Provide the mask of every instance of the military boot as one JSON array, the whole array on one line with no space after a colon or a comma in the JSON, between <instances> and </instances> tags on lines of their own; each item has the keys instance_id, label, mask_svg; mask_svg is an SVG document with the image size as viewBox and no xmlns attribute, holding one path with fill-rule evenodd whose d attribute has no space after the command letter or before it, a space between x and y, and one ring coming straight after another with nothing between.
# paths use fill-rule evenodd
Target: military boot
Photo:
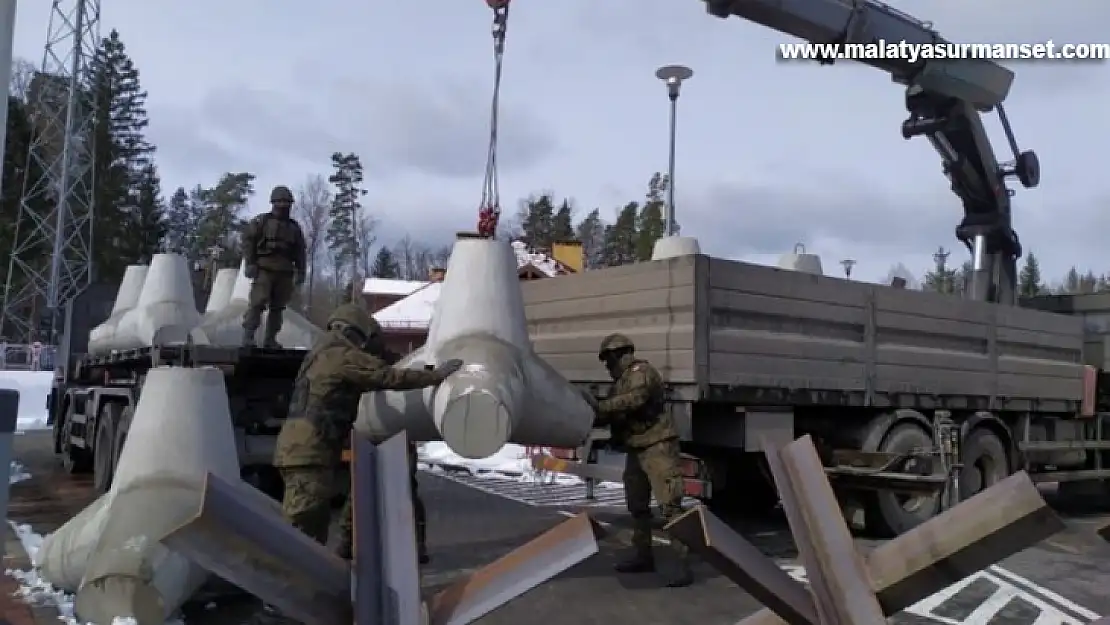
<instances>
[{"instance_id":1,"label":"military boot","mask_svg":"<svg viewBox=\"0 0 1110 625\"><path fill-rule=\"evenodd\" d=\"M282 346L278 343L276 338L283 324L282 311L278 310L270 310L266 317L264 332L263 347L269 349L281 349Z\"/></svg>"},{"instance_id":2,"label":"military boot","mask_svg":"<svg viewBox=\"0 0 1110 625\"><path fill-rule=\"evenodd\" d=\"M634 574L655 572L655 562L651 548L635 548L629 556L617 562L614 566L614 570L619 573L625 573Z\"/></svg>"},{"instance_id":3,"label":"military boot","mask_svg":"<svg viewBox=\"0 0 1110 625\"><path fill-rule=\"evenodd\" d=\"M244 327L244 331L242 341L242 346L247 348L251 348L255 347L256 343L255 338L257 328L252 328Z\"/></svg>"},{"instance_id":4,"label":"military boot","mask_svg":"<svg viewBox=\"0 0 1110 625\"><path fill-rule=\"evenodd\" d=\"M690 586L694 581L686 548L673 542L664 566L660 570L663 583L666 587L677 588Z\"/></svg>"}]
</instances>

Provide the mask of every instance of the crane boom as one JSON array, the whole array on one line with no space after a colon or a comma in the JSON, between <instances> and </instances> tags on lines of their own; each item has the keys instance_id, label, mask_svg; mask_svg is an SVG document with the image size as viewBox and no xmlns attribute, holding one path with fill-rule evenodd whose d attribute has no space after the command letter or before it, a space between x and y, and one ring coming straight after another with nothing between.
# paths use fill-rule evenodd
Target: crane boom
<instances>
[{"instance_id":1,"label":"crane boom","mask_svg":"<svg viewBox=\"0 0 1110 625\"><path fill-rule=\"evenodd\" d=\"M1035 152L1019 150L1003 106L1014 78L1012 71L988 59L904 57L878 55L858 61L891 74L894 81L906 87L906 106L910 116L900 128L904 139L925 135L943 160L943 170L964 207L964 217L955 234L972 252L973 270L968 298L1012 304L1016 301L1016 260L1021 256L1021 245L1011 223L1011 190L1005 185L1007 179L1015 176L1026 189L1039 185L1040 167ZM951 44L932 29L932 25L875 0L705 0L709 14L722 18L737 16L813 43L860 44L885 42L894 44L937 45ZM997 110L1014 158L1013 163L999 164L979 113ZM825 58L817 62L831 65L836 58Z\"/></svg>"}]
</instances>

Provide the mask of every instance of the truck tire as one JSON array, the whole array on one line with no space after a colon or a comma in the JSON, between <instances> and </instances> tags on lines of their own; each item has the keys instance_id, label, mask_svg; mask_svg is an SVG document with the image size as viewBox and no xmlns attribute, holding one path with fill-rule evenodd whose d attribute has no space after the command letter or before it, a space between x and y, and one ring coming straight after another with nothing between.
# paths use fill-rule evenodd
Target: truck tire
<instances>
[{"instance_id":1,"label":"truck tire","mask_svg":"<svg viewBox=\"0 0 1110 625\"><path fill-rule=\"evenodd\" d=\"M960 477L960 497L962 501L1005 479L1010 473L1008 456L1005 445L996 433L988 428L976 428L964 439L961 451L961 462L963 466Z\"/></svg>"},{"instance_id":2,"label":"truck tire","mask_svg":"<svg viewBox=\"0 0 1110 625\"><path fill-rule=\"evenodd\" d=\"M111 486L113 480L116 460L115 454L116 432L122 407L116 403L108 403L103 407L97 422L95 440L93 452L93 484L95 492L99 494L107 493Z\"/></svg>"},{"instance_id":3,"label":"truck tire","mask_svg":"<svg viewBox=\"0 0 1110 625\"><path fill-rule=\"evenodd\" d=\"M134 407L130 405L123 409L120 419L117 425L116 430L113 447L113 476L122 456L122 452L127 439L127 436L134 412Z\"/></svg>"},{"instance_id":4,"label":"truck tire","mask_svg":"<svg viewBox=\"0 0 1110 625\"><path fill-rule=\"evenodd\" d=\"M63 469L66 473L71 475L86 474L92 469L92 459L87 449L76 447L70 442L71 434L72 420L67 417L62 425L62 430L60 443L61 451L60 456Z\"/></svg>"},{"instance_id":5,"label":"truck tire","mask_svg":"<svg viewBox=\"0 0 1110 625\"><path fill-rule=\"evenodd\" d=\"M865 522L868 532L886 538L897 536L932 518L939 510L940 500L938 496L914 497L888 492L867 492L863 498L865 509ZM884 437L877 451L889 453L907 453L915 449L931 448L933 444L930 434L916 423L902 423L892 428ZM913 467L901 467L901 470L913 472Z\"/></svg>"}]
</instances>

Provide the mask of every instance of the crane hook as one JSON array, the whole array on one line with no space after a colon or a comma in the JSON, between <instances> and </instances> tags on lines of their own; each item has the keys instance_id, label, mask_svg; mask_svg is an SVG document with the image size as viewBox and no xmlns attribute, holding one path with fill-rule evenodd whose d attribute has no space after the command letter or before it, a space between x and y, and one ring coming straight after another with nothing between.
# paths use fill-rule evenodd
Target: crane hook
<instances>
[{"instance_id":1,"label":"crane hook","mask_svg":"<svg viewBox=\"0 0 1110 625\"><path fill-rule=\"evenodd\" d=\"M497 168L499 94L502 74L502 66L509 5L510 0L485 0L494 13L494 18L491 32L494 42L494 55L495 67L490 119L490 138L488 148L485 179L478 216L478 235L488 238L495 237L501 212Z\"/></svg>"}]
</instances>

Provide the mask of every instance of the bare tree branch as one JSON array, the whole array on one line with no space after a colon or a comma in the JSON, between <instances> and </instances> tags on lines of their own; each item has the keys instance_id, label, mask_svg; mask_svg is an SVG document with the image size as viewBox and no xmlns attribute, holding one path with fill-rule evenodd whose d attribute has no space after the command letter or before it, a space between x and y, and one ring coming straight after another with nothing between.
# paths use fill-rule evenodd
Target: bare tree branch
<instances>
[{"instance_id":1,"label":"bare tree branch","mask_svg":"<svg viewBox=\"0 0 1110 625\"><path fill-rule=\"evenodd\" d=\"M311 311L315 292L314 288L317 269L322 260L321 248L325 238L325 234L329 219L329 210L331 202L330 185L322 174L309 177L298 190L296 203L294 207L294 215L301 226L305 236L308 258L310 262L307 285L306 310Z\"/></svg>"}]
</instances>

